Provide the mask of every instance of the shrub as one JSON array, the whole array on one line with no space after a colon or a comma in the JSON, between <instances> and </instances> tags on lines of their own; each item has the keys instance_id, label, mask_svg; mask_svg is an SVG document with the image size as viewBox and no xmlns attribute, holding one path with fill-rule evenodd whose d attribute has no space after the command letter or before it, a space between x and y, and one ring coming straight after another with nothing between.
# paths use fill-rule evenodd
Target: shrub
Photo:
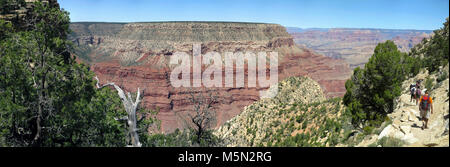
<instances>
[{"instance_id":1,"label":"shrub","mask_svg":"<svg viewBox=\"0 0 450 167\"><path fill-rule=\"evenodd\" d=\"M251 128L247 128L247 133L246 131L247 135L248 135L252 133L252 132Z\"/></svg>"},{"instance_id":2,"label":"shrub","mask_svg":"<svg viewBox=\"0 0 450 167\"><path fill-rule=\"evenodd\" d=\"M321 113L325 113L326 112L326 108L327 107L323 106L321 107L319 112Z\"/></svg>"},{"instance_id":3,"label":"shrub","mask_svg":"<svg viewBox=\"0 0 450 167\"><path fill-rule=\"evenodd\" d=\"M440 75L438 75L440 76L436 79L438 83L439 83L447 79L448 78L448 74L447 71L445 71Z\"/></svg>"},{"instance_id":4,"label":"shrub","mask_svg":"<svg viewBox=\"0 0 450 167\"><path fill-rule=\"evenodd\" d=\"M371 126L366 126L363 128L364 134L366 134L367 135L372 133L375 128Z\"/></svg>"},{"instance_id":5,"label":"shrub","mask_svg":"<svg viewBox=\"0 0 450 167\"><path fill-rule=\"evenodd\" d=\"M392 137L384 137L377 142L377 143L383 147L400 147L404 145L406 143L403 140Z\"/></svg>"},{"instance_id":6,"label":"shrub","mask_svg":"<svg viewBox=\"0 0 450 167\"><path fill-rule=\"evenodd\" d=\"M277 127L282 123L278 120L277 120L273 122L273 127Z\"/></svg>"},{"instance_id":7,"label":"shrub","mask_svg":"<svg viewBox=\"0 0 450 167\"><path fill-rule=\"evenodd\" d=\"M303 116L299 115L297 116L296 117L296 121L297 123L301 123L303 120Z\"/></svg>"},{"instance_id":8,"label":"shrub","mask_svg":"<svg viewBox=\"0 0 450 167\"><path fill-rule=\"evenodd\" d=\"M375 142L370 144L366 147L377 147L377 142Z\"/></svg>"},{"instance_id":9,"label":"shrub","mask_svg":"<svg viewBox=\"0 0 450 167\"><path fill-rule=\"evenodd\" d=\"M425 88L428 90L432 90L433 86L433 79L431 79L428 75L426 78L425 84Z\"/></svg>"},{"instance_id":10,"label":"shrub","mask_svg":"<svg viewBox=\"0 0 450 167\"><path fill-rule=\"evenodd\" d=\"M306 129L307 127L307 121L304 121L302 125L302 129Z\"/></svg>"}]
</instances>

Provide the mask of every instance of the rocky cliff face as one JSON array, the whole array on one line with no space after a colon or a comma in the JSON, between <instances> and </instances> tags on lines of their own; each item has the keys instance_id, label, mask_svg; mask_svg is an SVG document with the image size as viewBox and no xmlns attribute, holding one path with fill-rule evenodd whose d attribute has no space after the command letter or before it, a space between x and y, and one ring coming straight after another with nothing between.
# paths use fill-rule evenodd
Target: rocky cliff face
<instances>
[{"instance_id":1,"label":"rocky cliff face","mask_svg":"<svg viewBox=\"0 0 450 167\"><path fill-rule=\"evenodd\" d=\"M128 91L136 91L138 87L145 90L142 104L147 108L151 109L160 108L159 118L162 122L162 130L168 132L187 126L186 117L193 108L188 99L190 90L181 88L174 88L170 83L169 77L172 67L167 64L174 52L185 52L192 56L193 44L201 44L202 55L213 50L220 53L229 52L265 52L276 51L279 55L279 80L292 76L309 76L318 81L328 97L341 96L345 93L344 82L351 74L350 69L346 63L341 60L332 59L295 46L292 38L286 31L284 27L273 24L237 23L193 22L165 22L163 23L140 23L124 24L102 23L71 23L71 29L75 32L70 36L76 46L76 55L83 61L91 65L91 69L97 74L101 82L114 82ZM251 104L259 99L259 91L267 89L259 87L253 88L243 87L245 88L217 88L213 90L219 94L219 102L213 105L217 113L217 126L221 125L241 112L244 107ZM244 69L246 77L249 69ZM228 72L222 69L223 73Z\"/></svg>"},{"instance_id":2,"label":"rocky cliff face","mask_svg":"<svg viewBox=\"0 0 450 167\"><path fill-rule=\"evenodd\" d=\"M366 63L371 56L377 44L381 42L385 42L387 40L391 40L396 43L400 51L407 52L415 45L421 42L423 38L430 37L432 31L423 30L400 30L378 29L300 29L300 30L291 27L289 32L293 37L295 42L303 47L310 48L319 53L331 57L345 60L352 68L360 66L361 68Z\"/></svg>"}]
</instances>

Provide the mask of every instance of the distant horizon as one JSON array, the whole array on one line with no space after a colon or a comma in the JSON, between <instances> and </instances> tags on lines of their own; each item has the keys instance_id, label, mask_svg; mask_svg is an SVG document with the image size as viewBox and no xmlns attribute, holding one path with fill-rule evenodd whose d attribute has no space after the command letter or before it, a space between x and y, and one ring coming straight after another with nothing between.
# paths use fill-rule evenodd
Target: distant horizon
<instances>
[{"instance_id":1,"label":"distant horizon","mask_svg":"<svg viewBox=\"0 0 450 167\"><path fill-rule=\"evenodd\" d=\"M399 29L385 28L381 28L365 27L333 27L329 28L323 27L313 27L309 28L295 27L284 26L284 27L289 28L299 28L304 30L315 29L354 29L371 30L401 30L418 31L431 31L431 32L436 30L438 29L432 29L434 30L428 29Z\"/></svg>"},{"instance_id":2,"label":"distant horizon","mask_svg":"<svg viewBox=\"0 0 450 167\"><path fill-rule=\"evenodd\" d=\"M361 27L312 27L308 28L298 27L287 26L276 23L253 22L249 22L231 21L149 21L129 22L116 22L96 21L71 21L71 23L89 23L116 24L121 24L142 23L166 23L187 22L208 23L236 23L257 24L275 24L280 25L286 28L286 29L291 28L296 28L305 30L316 29L365 29L369 30L373 29L380 30L400 30L419 31L428 31L432 32L438 29L428 30L430 29L402 29L382 28L377 28L369 27L371 28Z\"/></svg>"},{"instance_id":3,"label":"distant horizon","mask_svg":"<svg viewBox=\"0 0 450 167\"><path fill-rule=\"evenodd\" d=\"M362 0L284 0L280 1L264 0L194 0L190 1L180 0L70 0L58 0L61 7L67 10L70 14L70 18L75 22L122 22L126 23L137 22L195 21L236 22L249 22L278 24L288 27L311 28L359 28L392 29L433 30L440 29L448 16L449 18L449 0Z\"/></svg>"}]
</instances>

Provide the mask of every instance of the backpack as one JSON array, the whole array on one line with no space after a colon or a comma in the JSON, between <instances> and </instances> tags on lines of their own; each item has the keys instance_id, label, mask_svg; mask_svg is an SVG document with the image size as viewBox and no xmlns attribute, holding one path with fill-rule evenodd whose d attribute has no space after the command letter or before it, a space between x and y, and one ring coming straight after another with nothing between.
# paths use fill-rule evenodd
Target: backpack
<instances>
[{"instance_id":1,"label":"backpack","mask_svg":"<svg viewBox=\"0 0 450 167\"><path fill-rule=\"evenodd\" d=\"M421 90L420 89L416 89L416 96L420 97L421 95Z\"/></svg>"},{"instance_id":2,"label":"backpack","mask_svg":"<svg viewBox=\"0 0 450 167\"><path fill-rule=\"evenodd\" d=\"M411 87L410 90L411 95L413 95L413 97L416 93L416 88L415 87Z\"/></svg>"},{"instance_id":3,"label":"backpack","mask_svg":"<svg viewBox=\"0 0 450 167\"><path fill-rule=\"evenodd\" d=\"M411 89L416 87L416 84L411 84L410 86L410 90Z\"/></svg>"},{"instance_id":4,"label":"backpack","mask_svg":"<svg viewBox=\"0 0 450 167\"><path fill-rule=\"evenodd\" d=\"M420 104L421 109L427 111L429 106L430 97L428 96L422 96L422 100Z\"/></svg>"}]
</instances>

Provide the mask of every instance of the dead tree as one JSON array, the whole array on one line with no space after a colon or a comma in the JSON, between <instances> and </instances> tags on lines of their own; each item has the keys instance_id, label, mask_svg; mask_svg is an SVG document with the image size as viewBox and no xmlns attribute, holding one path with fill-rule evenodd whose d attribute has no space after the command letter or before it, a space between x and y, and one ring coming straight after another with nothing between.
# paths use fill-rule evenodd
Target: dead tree
<instances>
[{"instance_id":1,"label":"dead tree","mask_svg":"<svg viewBox=\"0 0 450 167\"><path fill-rule=\"evenodd\" d=\"M116 89L125 109L128 115L126 118L116 119L117 120L123 120L127 122L128 128L128 135L131 139L131 147L141 147L141 142L140 144L137 125L137 120L136 111L141 101L140 98L140 90L138 87L136 98L134 102L133 101L132 97L130 92L128 92L126 97L125 93L120 87L113 83L108 83L102 86L98 85L100 84L98 77L95 77L96 81L97 79L97 83L96 85L98 89L100 89L107 86L112 86Z\"/></svg>"},{"instance_id":2,"label":"dead tree","mask_svg":"<svg viewBox=\"0 0 450 167\"><path fill-rule=\"evenodd\" d=\"M212 105L217 102L217 97L207 90L207 96L206 98L200 90L196 95L196 92L191 89L189 92L191 96L189 100L193 103L193 108L194 114L189 114L189 117L197 138L197 143L200 144L202 139L205 137L205 132L211 128L212 128L213 123L215 123L215 112L213 109Z\"/></svg>"}]
</instances>

